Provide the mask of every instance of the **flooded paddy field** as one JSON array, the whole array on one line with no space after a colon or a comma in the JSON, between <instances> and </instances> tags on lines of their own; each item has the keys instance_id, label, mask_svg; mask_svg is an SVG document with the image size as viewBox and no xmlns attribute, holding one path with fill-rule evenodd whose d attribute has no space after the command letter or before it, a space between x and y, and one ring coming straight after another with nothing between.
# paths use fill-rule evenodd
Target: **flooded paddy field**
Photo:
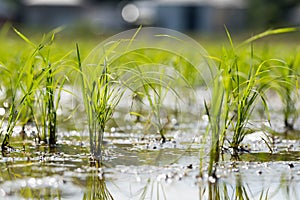
<instances>
[{"instance_id":1,"label":"flooded paddy field","mask_svg":"<svg viewBox=\"0 0 300 200\"><path fill-rule=\"evenodd\" d=\"M300 182L300 144L298 132L278 133L273 135L265 131L256 131L246 136L242 144L244 148L238 155L232 156L230 148L224 148L221 155L221 160L217 164L217 177L210 177L206 170L209 159L209 150L210 138L205 135L207 123L208 123L204 115L198 122L190 113L181 113L185 118L184 122L178 122L174 118L166 132L167 141L162 143L158 134L145 134L145 130L141 123L121 127L113 126L107 128L104 137L103 163L99 165L91 156L89 152L88 133L84 131L59 131L57 145L53 147L36 143L34 135L35 128L29 125L25 127L26 137L21 138L19 134L22 129L17 127L12 139L11 148L1 154L0 161L1 174L0 187L1 199L123 199L237 199L298 199L300 195L298 189ZM200 170L200 160L204 163L203 170ZM256 122L257 126L261 126L265 122ZM278 130L280 130L280 123L276 123ZM199 151L204 148L204 154ZM280 117L274 121L281 121ZM119 121L125 120L121 117ZM110 124L117 124L115 121ZM267 139L270 143L266 143Z\"/></svg>"},{"instance_id":2,"label":"flooded paddy field","mask_svg":"<svg viewBox=\"0 0 300 200\"><path fill-rule=\"evenodd\" d=\"M299 79L300 56L299 51L278 53L279 46L274 50L270 50L266 47L256 50L255 41L267 36L296 31L293 27L267 31L249 38L235 47L228 31L228 45L211 56L196 41L178 32L159 28L141 28L116 35L102 42L87 55L81 52L80 44L76 43L69 52L56 52L54 47L55 32L45 35L40 43L34 43L19 31L14 29L15 33L29 45L28 50L8 52L1 48L6 58L0 62L1 90L0 106L1 124L0 137L2 142L0 160L0 199L114 199L118 200L135 199L212 199L299 199L300 160Z\"/></svg>"}]
</instances>

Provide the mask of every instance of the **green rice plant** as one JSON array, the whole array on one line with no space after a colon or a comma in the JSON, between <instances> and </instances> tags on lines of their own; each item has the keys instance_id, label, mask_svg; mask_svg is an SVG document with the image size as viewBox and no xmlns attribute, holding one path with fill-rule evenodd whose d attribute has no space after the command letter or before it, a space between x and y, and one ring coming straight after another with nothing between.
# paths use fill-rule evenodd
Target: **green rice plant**
<instances>
[{"instance_id":1,"label":"green rice plant","mask_svg":"<svg viewBox=\"0 0 300 200\"><path fill-rule=\"evenodd\" d=\"M298 117L298 110L296 106L299 96L297 91L299 87L298 86L298 80L299 70L298 68L300 60L299 54L296 53L298 52L293 50L289 51L287 50L282 53L281 52L282 47L278 47L278 51L275 47L271 52L269 45L265 45L262 52L257 53L256 59L262 62L271 58L276 55L280 61L272 65L278 65L272 68L269 72L267 76L269 76L272 80L272 77L281 77L282 81L272 82L272 89L279 97L281 99L283 115L283 120L285 131L293 131L295 122ZM270 65L267 62L266 65Z\"/></svg>"},{"instance_id":2,"label":"green rice plant","mask_svg":"<svg viewBox=\"0 0 300 200\"><path fill-rule=\"evenodd\" d=\"M60 98L60 94L63 86L65 82L66 78L65 76L59 77L55 77L62 69L60 65L64 57L60 60L59 59L54 62L51 62L50 54L51 50L51 46L53 43L55 38L55 34L61 30L57 29L49 34L44 36L41 42L37 45L32 42L23 34L16 30L15 31L22 39L34 48L33 53L27 61L26 65L30 68L26 71L28 79L24 80L21 87L24 85L28 87L22 89L24 92L23 100L31 112L31 116L35 122L39 131L39 123L36 116L34 116L38 113L33 106L37 105L40 107L40 121L42 128L42 133L41 140L46 142L52 145L56 144L57 121L56 112ZM55 92L58 91L57 96L56 96Z\"/></svg>"},{"instance_id":3,"label":"green rice plant","mask_svg":"<svg viewBox=\"0 0 300 200\"><path fill-rule=\"evenodd\" d=\"M55 30L51 33L43 37L42 41L37 45L35 44L24 35L14 28L15 33L20 37L28 44L29 44L31 49L22 56L20 61L9 63L7 69L12 76L17 76L11 78L13 94L9 113L8 126L2 146L7 146L9 141L9 137L12 133L15 126L19 122L23 127L30 121L34 122L38 131L38 138L52 145L56 144L56 127L57 121L56 116L56 112L60 98L60 93L62 90L66 77L59 75L63 68L62 61L65 56L60 60L57 60L51 64L50 51L56 33L60 30ZM40 125L42 128L42 139L40 136Z\"/></svg>"},{"instance_id":4,"label":"green rice plant","mask_svg":"<svg viewBox=\"0 0 300 200\"><path fill-rule=\"evenodd\" d=\"M296 120L298 117L298 111L296 107L297 102L299 99L298 88L299 90L298 83L298 75L299 77L298 70L299 72L298 67L300 63L300 59L299 55L295 54L294 57L288 58L290 60L282 62L282 65L277 67L274 71L274 73L279 74L280 74L285 81L280 86L276 85L273 88L279 96L283 105L284 124L286 131L290 131L294 130L294 124Z\"/></svg>"},{"instance_id":5,"label":"green rice plant","mask_svg":"<svg viewBox=\"0 0 300 200\"><path fill-rule=\"evenodd\" d=\"M219 162L220 156L220 140L225 136L223 136L225 128L223 122L223 118L228 116L223 114L227 114L227 112L223 112L225 91L223 87L222 83L218 77L217 75L214 81L213 91L212 96L211 103L210 107L205 101L204 104L207 117L208 115L209 124L207 128L207 133L205 134L210 134L211 136L210 143L210 156L208 170L208 174L213 177L212 178L216 179L216 169L215 163ZM200 173L202 177L203 175L202 169L203 167L203 158L201 158L200 161Z\"/></svg>"},{"instance_id":6,"label":"green rice plant","mask_svg":"<svg viewBox=\"0 0 300 200\"><path fill-rule=\"evenodd\" d=\"M231 111L232 117L226 117L226 124L227 128L230 125L232 127L233 135L230 145L234 150L238 150L240 144L248 133L251 133L251 130L247 127L249 120L256 105L259 99L260 99L268 117L268 109L266 95L266 91L270 89L275 82L279 85L288 82L279 75L271 77L267 75L278 67L285 63L280 60L276 59L272 59L266 60L260 63L254 63L253 58L253 43L251 46L250 63L247 74L241 73L240 68L242 67L238 61L238 55L233 51L234 58L231 65L224 66L224 69L230 72L228 82L224 83L226 91L230 91L226 98L226 102L230 105L228 115ZM283 32L293 31L295 29L280 29L273 32L267 30L267 34L258 34L264 36L271 34L275 34ZM233 42L231 42L232 51L234 49ZM230 42L231 40L229 33L227 31ZM257 39L257 37L255 36L251 38ZM254 42L251 39L247 41ZM278 66L277 64L281 64Z\"/></svg>"},{"instance_id":7,"label":"green rice plant","mask_svg":"<svg viewBox=\"0 0 300 200\"><path fill-rule=\"evenodd\" d=\"M167 111L163 104L166 100L166 96L171 95L176 99L180 100L180 95L176 92L174 84L180 75L175 69L175 71L165 66L157 67L159 66L151 66L148 70L146 65L142 65L142 67L140 66L134 70L132 70L136 68L131 68L130 71L131 75L130 82L131 83L128 87L128 88L132 87L130 85L134 85L135 89L132 90L135 96L139 96L138 103L144 105L148 105L150 109L145 116L145 110L141 110L140 112L134 111L130 111L130 114L147 120L146 121L149 125L154 126L155 132L159 134L161 138L162 143L166 142L165 132L168 121Z\"/></svg>"},{"instance_id":8,"label":"green rice plant","mask_svg":"<svg viewBox=\"0 0 300 200\"><path fill-rule=\"evenodd\" d=\"M17 112L16 103L16 93L14 89L12 88L10 89L12 93L11 100L9 108L9 112L8 116L7 125L5 133L4 138L1 145L2 151L4 151L10 147L9 143L11 135L12 135L14 127L16 126L17 121L20 116L20 109L21 111L23 107L20 107L18 111ZM3 123L4 119L2 119L1 125L3 125ZM3 133L3 131L2 130L1 133L1 137Z\"/></svg>"},{"instance_id":9,"label":"green rice plant","mask_svg":"<svg viewBox=\"0 0 300 200\"><path fill-rule=\"evenodd\" d=\"M25 107L22 103L22 98L19 93L20 93L21 77L24 77L24 72L21 68L18 72L18 63L12 62L13 63L2 64L1 69L2 73L0 74L5 75L2 79L3 83L3 88L6 92L6 98L4 102L4 103L8 109L8 112L6 112L2 120L1 125L2 129L1 133L1 137L4 133L4 139L3 139L1 147L2 147L2 151L7 149L9 146L9 141L14 129L17 124L22 112L24 111ZM7 122L7 126L5 128L5 132L3 129L3 125L5 121ZM17 69L13 68L16 66Z\"/></svg>"},{"instance_id":10,"label":"green rice plant","mask_svg":"<svg viewBox=\"0 0 300 200\"><path fill-rule=\"evenodd\" d=\"M94 159L101 161L102 159L102 149L103 137L105 129L107 123L111 118L121 98L123 93L117 86L117 78L110 72L110 68L109 64L105 58L103 59L103 63L96 65L93 73L87 69L83 69L80 53L78 44L76 45L78 64L81 81L80 83L82 92L83 100L87 116L89 133L90 141L90 151Z\"/></svg>"},{"instance_id":11,"label":"green rice plant","mask_svg":"<svg viewBox=\"0 0 300 200\"><path fill-rule=\"evenodd\" d=\"M290 28L285 28L272 31L267 31L252 37L244 42L236 48L233 44L231 37L227 29L226 30L230 44L230 48L223 50L223 57L219 59L212 58L219 62L219 70L220 72L215 79L212 98L209 106L205 102L206 113L209 118L209 127L208 127L211 137L210 158L208 172L211 177L216 178L216 165L219 160L221 147L224 147L225 141L229 142L229 147L233 149L233 155L238 154L242 148L240 145L246 135L252 132L248 125L253 111L259 100L262 104L269 121L268 107L267 102L266 93L272 86L275 81L279 85L288 82L280 76L268 76L269 72L276 69L278 62L282 67L283 61L276 59L270 59L259 62L255 62L253 54L253 42L256 40L269 35L293 31L296 29ZM237 51L246 44L250 44L251 49L249 59L245 59L241 59ZM245 60L249 60L250 62L244 62ZM230 133L232 133L232 137L230 137Z\"/></svg>"}]
</instances>

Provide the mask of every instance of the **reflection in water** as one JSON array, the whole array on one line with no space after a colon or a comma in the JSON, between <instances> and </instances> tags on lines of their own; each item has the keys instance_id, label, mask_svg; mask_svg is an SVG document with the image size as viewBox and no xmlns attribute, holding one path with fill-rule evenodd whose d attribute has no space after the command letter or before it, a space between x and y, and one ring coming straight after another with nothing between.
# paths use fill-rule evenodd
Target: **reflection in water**
<instances>
[{"instance_id":1,"label":"reflection in water","mask_svg":"<svg viewBox=\"0 0 300 200\"><path fill-rule=\"evenodd\" d=\"M209 182L205 168L202 179L199 179L199 166L196 147L188 150L171 147L158 149L135 149L131 146L118 145L118 148L110 148L110 153L114 153L115 157L105 162L105 167L91 161L85 151L81 151L78 146L60 145L58 151L43 151L42 147L35 147L26 151L16 150L0 157L0 199L59 199L82 200L99 199L134 200L147 199L151 200L160 199L174 200L187 199L191 200L238 199L299 199L300 195L300 171L299 152L290 152L285 154L278 152L277 154L261 153L241 154L239 158L231 162L229 154L218 166L217 175L218 179L215 183Z\"/></svg>"},{"instance_id":2,"label":"reflection in water","mask_svg":"<svg viewBox=\"0 0 300 200\"><path fill-rule=\"evenodd\" d=\"M295 170L290 168L291 166L284 162L283 165L277 163L274 167L271 165L275 163L263 163L261 164L255 164L252 166L248 166L241 164L241 166L237 168L232 169L231 173L226 176L222 177L215 183L199 182L199 199L202 200L210 199L209 200L238 199L242 200L247 199L299 199L300 193L298 189L300 185L299 169ZM265 167L261 166L265 165ZM292 168L294 168L293 164Z\"/></svg>"},{"instance_id":3,"label":"reflection in water","mask_svg":"<svg viewBox=\"0 0 300 200\"><path fill-rule=\"evenodd\" d=\"M98 173L100 172L93 172L91 176L87 177L86 182L86 191L83 197L83 200L98 200L96 199L103 200L110 200L114 199L107 188L106 183L104 177L100 176L102 175Z\"/></svg>"},{"instance_id":4,"label":"reflection in water","mask_svg":"<svg viewBox=\"0 0 300 200\"><path fill-rule=\"evenodd\" d=\"M147 199L151 200L160 199L169 199L173 200L180 199L198 200L233 199L298 199L300 193L298 189L300 185L300 166L299 162L289 163L283 162L253 163L245 162L225 163L219 165L220 170L218 175L219 179L216 183L209 183L206 176L201 181L196 178L199 172L199 168L191 166L167 165L162 167L148 166L116 166L112 168L102 168L97 165L93 166L79 165L75 166L66 164L62 165L58 163L54 166L53 162L45 163L25 161L19 162L12 159L0 162L1 167L0 174L1 178L0 185L0 199L71 199L82 200L101 199L106 200L117 199Z\"/></svg>"},{"instance_id":5,"label":"reflection in water","mask_svg":"<svg viewBox=\"0 0 300 200\"><path fill-rule=\"evenodd\" d=\"M109 191L106 185L105 179L101 163L100 162L96 160L92 160L91 162L90 160L91 169L90 167L90 172L86 178L85 182L86 190L83 197L83 200L112 200L114 199L110 192Z\"/></svg>"},{"instance_id":6,"label":"reflection in water","mask_svg":"<svg viewBox=\"0 0 300 200\"><path fill-rule=\"evenodd\" d=\"M141 193L139 197L139 199L153 199L154 197L158 198L162 196L161 200L162 199L165 200L167 199L164 187L162 183L158 181L154 181L149 178L145 187L141 189Z\"/></svg>"}]
</instances>

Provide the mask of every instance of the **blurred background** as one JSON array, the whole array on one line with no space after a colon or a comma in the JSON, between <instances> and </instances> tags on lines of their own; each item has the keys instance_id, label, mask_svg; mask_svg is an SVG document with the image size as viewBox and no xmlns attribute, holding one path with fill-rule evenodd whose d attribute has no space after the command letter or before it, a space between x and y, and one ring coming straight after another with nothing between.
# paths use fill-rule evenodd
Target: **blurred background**
<instances>
[{"instance_id":1,"label":"blurred background","mask_svg":"<svg viewBox=\"0 0 300 200\"><path fill-rule=\"evenodd\" d=\"M146 26L156 26L169 28L184 32L199 32L209 34L224 33L224 23L232 33L245 32L251 30L264 30L269 28L273 28L289 26L298 26L300 23L300 0L125 0L23 0L0 0L0 24L3 25L8 21L19 28L22 27L44 30L49 30L59 26L66 25L72 30L101 34L114 33L141 25Z\"/></svg>"}]
</instances>

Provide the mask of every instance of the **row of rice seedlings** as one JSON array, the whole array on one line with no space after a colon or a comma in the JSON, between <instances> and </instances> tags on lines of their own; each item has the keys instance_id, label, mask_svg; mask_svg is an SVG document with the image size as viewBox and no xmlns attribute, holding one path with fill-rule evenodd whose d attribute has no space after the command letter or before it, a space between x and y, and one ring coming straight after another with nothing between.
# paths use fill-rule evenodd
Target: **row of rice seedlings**
<instances>
[{"instance_id":1,"label":"row of rice seedlings","mask_svg":"<svg viewBox=\"0 0 300 200\"><path fill-rule=\"evenodd\" d=\"M214 84L213 93L220 93L217 95L213 95L210 108L205 102L206 112L209 117L209 126L211 138L211 149L209 167L208 173L212 178L216 178L216 165L220 157L220 149L225 147L225 141L232 149L232 154L235 155L244 150L243 147L240 146L245 136L254 131L249 126L249 121L258 102L262 104L266 114L267 120L270 121L266 93L270 88L278 88L291 84L292 79L287 79L280 74L272 73L277 69L288 69L286 62L278 59L269 59L258 62L254 59L253 41L269 35L293 31L296 29L286 28L272 31L268 31L252 37L237 48L234 46L229 32L226 29L230 44L230 48L224 49L222 58L218 59L214 58L219 64L221 78L216 78L216 83ZM250 45L251 49L249 58L244 58L236 51L246 45ZM289 77L295 77L291 75Z\"/></svg>"},{"instance_id":2,"label":"row of rice seedlings","mask_svg":"<svg viewBox=\"0 0 300 200\"><path fill-rule=\"evenodd\" d=\"M285 63L278 60L270 60L255 64L253 57L253 49L250 59L252 63L247 67L240 67L240 60L231 41L231 50L224 50L224 58L219 59L220 63L220 71L223 78L220 80L217 75L215 81L212 102L210 107L205 103L206 112L209 117L212 135L211 146L213 147L211 151L212 163L216 163L219 159L218 157L220 149L228 138L228 128L232 129L234 134L230 144L233 149L238 149L241 142L246 134L248 134L247 124L256 102L260 97L267 111L266 100L264 94L266 90L270 87L267 83L271 80L277 80L278 76L271 79L263 79L262 77L274 68L270 63L279 63L282 69ZM24 116L30 116L39 130L39 124L43 127L41 140L46 140L49 134L49 143L54 145L56 138L56 111L60 97L60 93L66 80L65 76L57 77L62 70L64 57L53 63L50 62L50 51L54 38L54 34L47 37L37 46L22 34L17 31L18 35L34 48L33 52L18 75L15 88L21 88L23 96L18 104L18 110L26 110L27 114ZM112 61L107 57L118 47L119 43L115 42L102 56L92 68L87 66L82 67L81 58L78 45L77 50L78 67L76 70L80 73L83 98L88 120L90 137L90 146L92 154L101 159L101 148L105 126L108 120L112 117L113 113L121 98L123 93L120 89L121 85L127 87L129 80L120 84L119 75L115 69L111 72L111 64L116 61ZM163 129L164 125L161 122L161 116L162 103L165 95L170 91L176 93L170 85L170 79L166 81L161 79L164 72L157 72L156 76L152 76L149 80L149 74L145 73L140 73L145 69L139 69L139 72L134 77L138 77L142 86L142 93L146 96L151 108L154 123L163 140L165 140ZM14 125L21 116L12 114L16 112L16 104L12 103L10 109L9 127L7 137L11 134ZM264 36L288 31L291 29L282 29L271 32L267 32L251 38L243 44L248 44ZM142 60L135 61L141 62L143 67L152 60L144 56ZM38 119L37 112L35 105L36 101L40 106L40 119ZM17 92L12 96L13 102L15 102ZM114 67L121 65L125 65L118 63L113 63ZM283 79L278 79L282 81L277 85L282 85ZM134 52L133 55L138 55L140 52ZM27 77L28 80L24 81L22 77ZM212 166L209 174L213 174ZM154 78L158 83L153 84ZM126 68L124 71L129 72L128 68ZM228 34L230 42L231 40L230 35ZM161 90L164 87L166 91ZM54 94L57 89L58 93ZM140 62L137 66L141 66Z\"/></svg>"}]
</instances>

